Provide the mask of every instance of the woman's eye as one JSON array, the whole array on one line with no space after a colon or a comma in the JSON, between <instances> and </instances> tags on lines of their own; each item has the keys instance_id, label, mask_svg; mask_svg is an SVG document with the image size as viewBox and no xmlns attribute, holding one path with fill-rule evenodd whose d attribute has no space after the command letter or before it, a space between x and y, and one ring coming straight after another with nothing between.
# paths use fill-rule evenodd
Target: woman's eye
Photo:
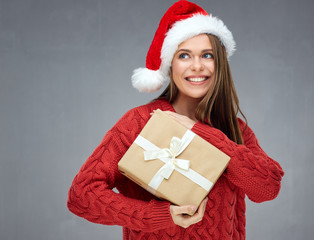
<instances>
[{"instance_id":1,"label":"woman's eye","mask_svg":"<svg viewBox=\"0 0 314 240\"><path fill-rule=\"evenodd\" d=\"M213 58L213 55L209 53L206 53L202 56L207 59Z\"/></svg>"},{"instance_id":2,"label":"woman's eye","mask_svg":"<svg viewBox=\"0 0 314 240\"><path fill-rule=\"evenodd\" d=\"M186 53L183 53L179 55L179 58L182 59L186 59L190 56Z\"/></svg>"}]
</instances>

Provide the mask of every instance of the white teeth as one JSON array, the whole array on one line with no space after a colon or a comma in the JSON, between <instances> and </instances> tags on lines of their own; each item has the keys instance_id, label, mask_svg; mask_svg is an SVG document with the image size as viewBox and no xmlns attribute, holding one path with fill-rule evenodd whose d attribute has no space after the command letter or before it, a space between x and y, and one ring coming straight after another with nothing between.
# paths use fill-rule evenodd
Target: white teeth
<instances>
[{"instance_id":1,"label":"white teeth","mask_svg":"<svg viewBox=\"0 0 314 240\"><path fill-rule=\"evenodd\" d=\"M199 82L203 81L207 79L206 77L203 77L199 78L188 78L189 81L195 82Z\"/></svg>"}]
</instances>

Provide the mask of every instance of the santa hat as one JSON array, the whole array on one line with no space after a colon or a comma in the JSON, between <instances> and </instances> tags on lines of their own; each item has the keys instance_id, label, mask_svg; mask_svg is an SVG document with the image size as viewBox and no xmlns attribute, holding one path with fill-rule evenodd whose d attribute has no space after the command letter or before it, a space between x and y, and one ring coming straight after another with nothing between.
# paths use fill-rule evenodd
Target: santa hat
<instances>
[{"instance_id":1,"label":"santa hat","mask_svg":"<svg viewBox=\"0 0 314 240\"><path fill-rule=\"evenodd\" d=\"M179 45L186 40L202 33L212 34L218 37L218 38L226 50L227 56L229 57L235 52L235 42L231 33L221 20L207 13L204 9L193 3L184 0L180 0L171 6L167 11L161 20L146 57L146 68L139 68L134 71L132 77L132 85L141 92L153 92L158 91L168 78L169 70L171 66L172 59Z\"/></svg>"}]
</instances>

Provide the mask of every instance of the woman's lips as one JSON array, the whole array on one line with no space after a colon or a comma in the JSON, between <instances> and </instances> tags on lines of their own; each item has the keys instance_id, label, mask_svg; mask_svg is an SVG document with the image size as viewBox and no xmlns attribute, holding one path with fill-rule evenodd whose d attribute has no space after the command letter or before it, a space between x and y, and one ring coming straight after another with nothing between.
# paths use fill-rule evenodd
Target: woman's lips
<instances>
[{"instance_id":1,"label":"woman's lips","mask_svg":"<svg viewBox=\"0 0 314 240\"><path fill-rule=\"evenodd\" d=\"M209 78L208 76L200 76L196 77L186 77L185 80L187 80L190 84L195 85L200 85L206 82Z\"/></svg>"}]
</instances>

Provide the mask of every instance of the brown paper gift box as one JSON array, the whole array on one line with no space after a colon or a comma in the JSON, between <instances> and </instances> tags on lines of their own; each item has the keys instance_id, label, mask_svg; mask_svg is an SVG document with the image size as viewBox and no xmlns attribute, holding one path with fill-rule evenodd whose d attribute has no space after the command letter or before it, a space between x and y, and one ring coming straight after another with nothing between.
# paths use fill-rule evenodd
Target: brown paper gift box
<instances>
[{"instance_id":1,"label":"brown paper gift box","mask_svg":"<svg viewBox=\"0 0 314 240\"><path fill-rule=\"evenodd\" d=\"M230 157L197 135L196 134L192 141L186 148L177 158L186 160L190 160L190 168L209 180L214 184L218 179L225 169L230 159ZM199 206L200 202L204 199L210 190L208 191L201 187L197 184L174 169L169 179L163 180L157 189L154 194L161 199L165 199L177 205L192 205ZM133 143L119 162L118 166L121 173L139 185L148 190L148 184L157 172L165 163L159 159L144 161L144 149L139 146L135 143ZM165 148L169 148L170 142L173 136L177 137L181 139L187 130L187 129L169 116L158 109L152 116L140 133L140 135L161 149Z\"/></svg>"}]
</instances>

